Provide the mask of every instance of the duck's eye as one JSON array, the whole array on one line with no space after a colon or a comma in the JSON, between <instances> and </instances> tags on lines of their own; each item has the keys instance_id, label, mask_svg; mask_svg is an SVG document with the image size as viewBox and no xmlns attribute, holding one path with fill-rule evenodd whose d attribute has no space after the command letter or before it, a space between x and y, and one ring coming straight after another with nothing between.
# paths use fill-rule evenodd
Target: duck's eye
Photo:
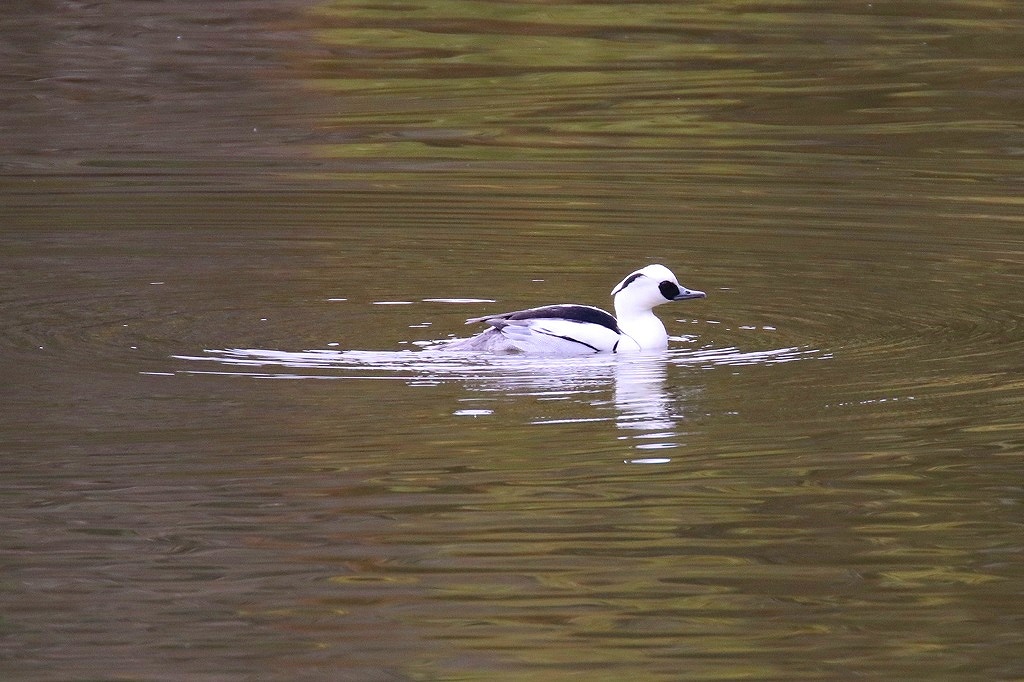
<instances>
[{"instance_id":1,"label":"duck's eye","mask_svg":"<svg viewBox=\"0 0 1024 682\"><path fill-rule=\"evenodd\" d=\"M673 300L681 293L679 287L673 282L667 280L661 282L659 285L659 289L662 295L668 300Z\"/></svg>"}]
</instances>

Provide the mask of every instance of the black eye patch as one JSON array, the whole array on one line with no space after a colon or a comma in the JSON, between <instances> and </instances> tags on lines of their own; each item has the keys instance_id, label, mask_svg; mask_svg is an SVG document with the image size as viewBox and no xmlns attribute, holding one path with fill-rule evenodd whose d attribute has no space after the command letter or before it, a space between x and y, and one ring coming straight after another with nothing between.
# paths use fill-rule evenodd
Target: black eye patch
<instances>
[{"instance_id":1,"label":"black eye patch","mask_svg":"<svg viewBox=\"0 0 1024 682\"><path fill-rule=\"evenodd\" d=\"M662 295L668 300L673 300L681 293L679 288L675 283L666 280L661 282L659 285L659 289Z\"/></svg>"}]
</instances>

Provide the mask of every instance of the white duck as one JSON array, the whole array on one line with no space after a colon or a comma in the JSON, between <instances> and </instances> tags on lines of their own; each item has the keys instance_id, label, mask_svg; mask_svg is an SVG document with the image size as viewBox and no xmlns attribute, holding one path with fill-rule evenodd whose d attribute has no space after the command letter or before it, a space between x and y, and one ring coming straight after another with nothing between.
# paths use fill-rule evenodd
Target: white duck
<instances>
[{"instance_id":1,"label":"white duck","mask_svg":"<svg viewBox=\"0 0 1024 682\"><path fill-rule=\"evenodd\" d=\"M682 287L673 273L663 265L653 264L631 273L612 289L616 317L596 307L571 304L560 304L468 319L467 324L483 322L492 327L472 338L453 341L443 347L447 350L537 353L559 355L648 351L661 351L667 348L668 336L663 323L653 312L653 308L664 303L705 297L706 293Z\"/></svg>"}]
</instances>

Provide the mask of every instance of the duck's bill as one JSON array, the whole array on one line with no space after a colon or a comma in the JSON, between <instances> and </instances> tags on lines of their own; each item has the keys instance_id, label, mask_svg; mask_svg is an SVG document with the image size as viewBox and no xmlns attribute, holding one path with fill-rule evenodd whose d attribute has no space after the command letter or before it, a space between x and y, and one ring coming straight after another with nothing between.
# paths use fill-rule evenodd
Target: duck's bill
<instances>
[{"instance_id":1,"label":"duck's bill","mask_svg":"<svg viewBox=\"0 0 1024 682\"><path fill-rule=\"evenodd\" d=\"M680 293L672 299L676 301L695 299L706 298L706 293L698 290L689 290L681 287Z\"/></svg>"}]
</instances>

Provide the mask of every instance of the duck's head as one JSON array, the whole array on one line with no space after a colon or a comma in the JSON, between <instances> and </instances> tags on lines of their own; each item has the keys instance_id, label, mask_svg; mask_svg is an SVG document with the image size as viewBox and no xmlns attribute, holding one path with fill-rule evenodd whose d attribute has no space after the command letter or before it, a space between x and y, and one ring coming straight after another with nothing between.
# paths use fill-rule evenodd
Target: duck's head
<instances>
[{"instance_id":1,"label":"duck's head","mask_svg":"<svg viewBox=\"0 0 1024 682\"><path fill-rule=\"evenodd\" d=\"M680 285L675 275L665 266L658 264L651 264L630 274L611 290L617 315L648 311L658 305L672 301L686 300L706 297L705 292L688 289Z\"/></svg>"}]
</instances>

